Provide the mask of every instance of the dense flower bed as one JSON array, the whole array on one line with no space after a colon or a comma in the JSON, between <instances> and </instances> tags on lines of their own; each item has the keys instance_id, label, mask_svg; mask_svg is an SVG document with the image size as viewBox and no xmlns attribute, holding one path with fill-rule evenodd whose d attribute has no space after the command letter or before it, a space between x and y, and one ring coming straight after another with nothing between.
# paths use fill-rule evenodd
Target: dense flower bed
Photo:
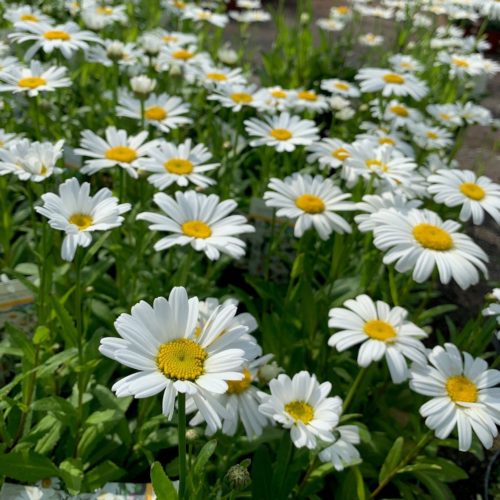
<instances>
[{"instance_id":1,"label":"dense flower bed","mask_svg":"<svg viewBox=\"0 0 500 500\"><path fill-rule=\"evenodd\" d=\"M455 158L469 126L495 127L491 112L477 103L500 66L485 54L490 47L483 37L488 22L500 18L499 0L356 1L332 8L328 18L316 18L310 1L300 1L293 20L283 1L265 11L258 0L189 3L178 0L105 2L86 0L2 3L0 173L0 253L3 281L34 296L34 312L29 322L3 321L0 403L0 474L4 480L31 484L51 478L70 495L93 491L111 481L152 482L158 499L233 498L454 498L472 473L468 494L494 490L492 475L500 416L499 360L495 347L500 294L495 288L478 310L461 311L450 300L450 289L483 295L492 258L467 232L469 225L500 224L500 186L483 174L482 164L459 165ZM265 52L256 45L253 23L265 23L276 38ZM471 22L479 26L475 36L464 33Z\"/></svg>"}]
</instances>

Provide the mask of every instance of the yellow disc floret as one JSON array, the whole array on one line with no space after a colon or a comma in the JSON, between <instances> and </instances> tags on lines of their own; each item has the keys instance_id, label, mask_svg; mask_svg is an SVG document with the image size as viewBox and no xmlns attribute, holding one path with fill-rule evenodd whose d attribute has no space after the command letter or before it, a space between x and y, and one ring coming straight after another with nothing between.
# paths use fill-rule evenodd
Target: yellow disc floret
<instances>
[{"instance_id":1,"label":"yellow disc floret","mask_svg":"<svg viewBox=\"0 0 500 500\"><path fill-rule=\"evenodd\" d=\"M284 410L293 418L295 422L301 422L307 425L314 417L314 410L311 405L304 401L292 401L284 406Z\"/></svg>"},{"instance_id":2,"label":"yellow disc floret","mask_svg":"<svg viewBox=\"0 0 500 500\"><path fill-rule=\"evenodd\" d=\"M33 77L29 77L21 78L18 82L18 86L23 88L27 88L34 89L47 83L46 79L40 77L32 76Z\"/></svg>"},{"instance_id":3,"label":"yellow disc floret","mask_svg":"<svg viewBox=\"0 0 500 500\"><path fill-rule=\"evenodd\" d=\"M227 381L228 387L227 394L239 394L247 390L251 383L251 375L250 371L246 368L244 368L243 371L244 378L242 380L236 381L231 380Z\"/></svg>"},{"instance_id":4,"label":"yellow disc floret","mask_svg":"<svg viewBox=\"0 0 500 500\"><path fill-rule=\"evenodd\" d=\"M58 40L67 41L71 38L70 34L65 31L61 30L49 30L51 31L46 31L43 35L45 39L50 40Z\"/></svg>"},{"instance_id":5,"label":"yellow disc floret","mask_svg":"<svg viewBox=\"0 0 500 500\"><path fill-rule=\"evenodd\" d=\"M212 235L212 231L210 227L204 222L197 220L190 220L192 221L187 221L182 224L181 229L184 234L191 237L204 239L208 238Z\"/></svg>"},{"instance_id":6,"label":"yellow disc floret","mask_svg":"<svg viewBox=\"0 0 500 500\"><path fill-rule=\"evenodd\" d=\"M386 83L390 84L394 84L401 85L405 83L405 78L402 76L398 74L394 73L386 73L383 78Z\"/></svg>"},{"instance_id":7,"label":"yellow disc floret","mask_svg":"<svg viewBox=\"0 0 500 500\"><path fill-rule=\"evenodd\" d=\"M363 328L364 332L371 338L382 341L387 341L396 337L396 331L392 325L385 321L376 319L377 320L371 320L366 322Z\"/></svg>"},{"instance_id":8,"label":"yellow disc floret","mask_svg":"<svg viewBox=\"0 0 500 500\"><path fill-rule=\"evenodd\" d=\"M82 213L76 213L72 215L71 215L68 221L72 224L78 227L79 231L84 230L91 226L93 223L93 219L90 215Z\"/></svg>"},{"instance_id":9,"label":"yellow disc floret","mask_svg":"<svg viewBox=\"0 0 500 500\"><path fill-rule=\"evenodd\" d=\"M135 150L129 147L125 146L116 146L111 148L106 151L105 156L107 159L119 162L130 163L134 161L137 157L137 154Z\"/></svg>"},{"instance_id":10,"label":"yellow disc floret","mask_svg":"<svg viewBox=\"0 0 500 500\"><path fill-rule=\"evenodd\" d=\"M460 375L454 376L448 378L446 382L446 389L450 398L455 402L473 403L477 401L477 397L478 393L477 387L474 383L464 376Z\"/></svg>"},{"instance_id":11,"label":"yellow disc floret","mask_svg":"<svg viewBox=\"0 0 500 500\"><path fill-rule=\"evenodd\" d=\"M277 129L272 129L270 132L271 137L275 139L280 141L284 141L288 140L292 138L292 134L289 130L281 128L275 128Z\"/></svg>"},{"instance_id":12,"label":"yellow disc floret","mask_svg":"<svg viewBox=\"0 0 500 500\"><path fill-rule=\"evenodd\" d=\"M204 363L208 356L205 350L193 340L181 338L161 345L159 349L156 361L159 369L167 378L175 380L187 380L194 381L204 373Z\"/></svg>"},{"instance_id":13,"label":"yellow disc floret","mask_svg":"<svg viewBox=\"0 0 500 500\"><path fill-rule=\"evenodd\" d=\"M193 170L193 165L191 161L181 158L172 158L164 163L164 167L167 172L179 175L185 175L190 174Z\"/></svg>"},{"instance_id":14,"label":"yellow disc floret","mask_svg":"<svg viewBox=\"0 0 500 500\"><path fill-rule=\"evenodd\" d=\"M473 200L478 201L482 200L485 197L486 193L483 188L474 183L465 182L460 185L460 190L464 195Z\"/></svg>"},{"instance_id":15,"label":"yellow disc floret","mask_svg":"<svg viewBox=\"0 0 500 500\"><path fill-rule=\"evenodd\" d=\"M146 109L144 113L144 117L149 120L156 121L160 121L164 120L167 116L167 112L163 107L159 106L151 106Z\"/></svg>"},{"instance_id":16,"label":"yellow disc floret","mask_svg":"<svg viewBox=\"0 0 500 500\"><path fill-rule=\"evenodd\" d=\"M428 249L439 251L446 251L453 248L453 240L450 234L444 229L428 223L422 223L415 226L412 231L414 237L421 246Z\"/></svg>"},{"instance_id":17,"label":"yellow disc floret","mask_svg":"<svg viewBox=\"0 0 500 500\"><path fill-rule=\"evenodd\" d=\"M315 195L309 194L304 194L296 198L295 203L297 207L307 213L312 214L316 214L324 212L325 208L325 205L322 199Z\"/></svg>"}]
</instances>

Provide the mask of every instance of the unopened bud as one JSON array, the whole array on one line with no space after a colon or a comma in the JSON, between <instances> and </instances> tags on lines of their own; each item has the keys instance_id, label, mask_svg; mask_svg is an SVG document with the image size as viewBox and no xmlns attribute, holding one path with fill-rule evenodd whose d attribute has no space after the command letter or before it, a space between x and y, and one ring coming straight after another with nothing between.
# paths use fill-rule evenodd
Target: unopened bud
<instances>
[{"instance_id":1,"label":"unopened bud","mask_svg":"<svg viewBox=\"0 0 500 500\"><path fill-rule=\"evenodd\" d=\"M119 60L123 58L124 54L125 48L124 44L120 41L113 41L112 43L108 45L107 50L107 56L112 60Z\"/></svg>"},{"instance_id":2,"label":"unopened bud","mask_svg":"<svg viewBox=\"0 0 500 500\"><path fill-rule=\"evenodd\" d=\"M226 474L225 479L229 485L233 490L242 490L248 487L251 483L251 478L247 468L240 464L238 464L231 467Z\"/></svg>"},{"instance_id":3,"label":"unopened bud","mask_svg":"<svg viewBox=\"0 0 500 500\"><path fill-rule=\"evenodd\" d=\"M190 443L200 440L203 436L203 430L198 427L192 427L194 428L189 428L186 432L186 438L187 442L192 442Z\"/></svg>"},{"instance_id":4,"label":"unopened bud","mask_svg":"<svg viewBox=\"0 0 500 500\"><path fill-rule=\"evenodd\" d=\"M131 88L138 97L142 97L146 96L152 92L156 86L156 81L151 79L143 74L139 76L133 77L130 81Z\"/></svg>"},{"instance_id":5,"label":"unopened bud","mask_svg":"<svg viewBox=\"0 0 500 500\"><path fill-rule=\"evenodd\" d=\"M278 364L274 361L271 363L267 364L260 367L257 374L258 378L261 383L267 383L271 380L275 378L281 373L283 372L283 369L277 365Z\"/></svg>"}]
</instances>

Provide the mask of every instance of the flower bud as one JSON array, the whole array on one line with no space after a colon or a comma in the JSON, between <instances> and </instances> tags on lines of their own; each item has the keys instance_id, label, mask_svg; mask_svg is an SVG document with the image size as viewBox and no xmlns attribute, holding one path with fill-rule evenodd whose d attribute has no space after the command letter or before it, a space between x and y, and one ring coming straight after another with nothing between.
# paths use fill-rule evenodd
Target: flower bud
<instances>
[{"instance_id":1,"label":"flower bud","mask_svg":"<svg viewBox=\"0 0 500 500\"><path fill-rule=\"evenodd\" d=\"M251 478L247 468L240 464L238 464L231 467L228 471L225 477L225 480L233 490L242 490L248 487L251 483Z\"/></svg>"},{"instance_id":2,"label":"flower bud","mask_svg":"<svg viewBox=\"0 0 500 500\"><path fill-rule=\"evenodd\" d=\"M284 371L281 367L279 367L275 361L271 362L271 363L264 365L260 367L257 374L258 378L261 383L267 383L271 380L275 378Z\"/></svg>"},{"instance_id":3,"label":"flower bud","mask_svg":"<svg viewBox=\"0 0 500 500\"><path fill-rule=\"evenodd\" d=\"M122 59L124 55L125 46L124 45L121 41L114 41L108 45L107 50L107 56L112 60L116 61Z\"/></svg>"},{"instance_id":4,"label":"flower bud","mask_svg":"<svg viewBox=\"0 0 500 500\"><path fill-rule=\"evenodd\" d=\"M238 56L235 50L231 49L228 45L225 45L218 50L217 55L218 59L225 64L232 65L233 65L237 62L238 58Z\"/></svg>"},{"instance_id":5,"label":"flower bud","mask_svg":"<svg viewBox=\"0 0 500 500\"><path fill-rule=\"evenodd\" d=\"M135 94L139 97L145 97L153 91L156 86L156 81L151 79L144 75L138 75L140 76L133 77L130 81L131 87Z\"/></svg>"}]
</instances>

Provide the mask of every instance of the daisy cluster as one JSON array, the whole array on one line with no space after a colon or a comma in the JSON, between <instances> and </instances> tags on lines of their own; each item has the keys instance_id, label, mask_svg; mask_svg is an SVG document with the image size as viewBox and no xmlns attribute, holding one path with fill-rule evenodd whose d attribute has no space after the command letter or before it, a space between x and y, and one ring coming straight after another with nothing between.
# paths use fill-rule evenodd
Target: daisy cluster
<instances>
[{"instance_id":1,"label":"daisy cluster","mask_svg":"<svg viewBox=\"0 0 500 500\"><path fill-rule=\"evenodd\" d=\"M16 329L4 352L16 355L26 348L22 391L6 403L16 420L6 426L10 451L33 446L32 413L56 404L55 414L71 411L75 425L66 432L77 440L60 474L73 491L94 483L71 483L66 469L90 469L91 432L113 433L113 418L123 418L132 400L161 395L160 404L133 406L132 427L117 425L116 437L142 458L130 463L145 468L163 446L150 440L162 435L153 410L181 429L185 410L190 427L222 438L225 464L245 456L267 454L278 436L285 436L278 455L288 462L288 432L300 465L280 481L301 498L318 493L313 483L329 472L351 467L363 490L374 482L373 499L398 473L413 472L411 463L431 440L457 439L459 451L493 447L500 422L500 372L484 360L500 318L498 287L494 289L483 312L460 332L446 313L457 308L445 304L452 285L461 292L488 279L490 258L475 239L474 226L486 225L498 234L500 219L500 186L472 164L462 165L456 159L468 128L496 125L491 111L479 104L489 79L500 71L500 65L487 55L490 45L481 32L468 36L460 23L500 19L499 0L354 1L331 8L327 18L315 19L306 11L296 21L301 43L284 27L256 70L251 24L272 21L259 0L204 2L161 0L147 10L138 2L66 1L62 10L45 1L34 5L2 5L6 44L0 46L0 113L4 119L0 135L1 264L36 294L39 329L26 341ZM391 430L367 413L391 413L370 403L362 414L353 408L386 392L421 416L400 433L419 432L424 424L431 432L403 459L397 439L387 457L399 454L394 463L377 455L364 478L357 466L373 458L376 437ZM76 365L59 369L73 380L58 394L59 383L46 380L35 389L44 362L55 370L66 360ZM127 404L118 403L105 392L116 365L96 353L127 367L110 389ZM50 443L33 448L40 463L55 449ZM240 32L237 46L222 42L225 28ZM399 25L397 41L379 27ZM116 455L116 443L108 440L101 454ZM51 428L50 420L33 425L33 434ZM277 277L277 261L286 271L285 285ZM376 32L360 32L366 17ZM58 459L71 448L57 448ZM318 46L310 33L319 29ZM377 483L374 466L382 469ZM186 465L179 456L179 474Z\"/></svg>"}]
</instances>

